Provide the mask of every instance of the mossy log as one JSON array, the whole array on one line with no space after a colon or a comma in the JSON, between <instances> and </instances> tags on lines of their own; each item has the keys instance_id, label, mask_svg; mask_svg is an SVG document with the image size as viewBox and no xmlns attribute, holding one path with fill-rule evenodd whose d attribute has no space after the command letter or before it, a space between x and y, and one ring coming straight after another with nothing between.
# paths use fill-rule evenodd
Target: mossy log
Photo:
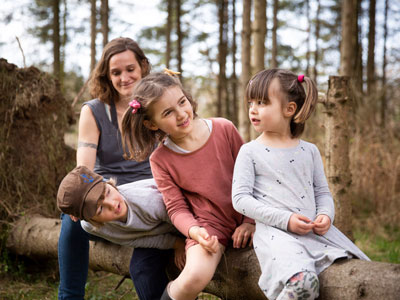
<instances>
[{"instance_id":1,"label":"mossy log","mask_svg":"<svg viewBox=\"0 0 400 300\"><path fill-rule=\"evenodd\" d=\"M320 299L328 300L333 299L344 299L348 300L363 299L374 299L396 300L400 299L400 265L394 264L362 261L354 259L339 261L320 274ZM250 248L238 250L228 248L219 265L213 279L206 288L205 292L211 293L223 299L249 299L256 300L265 298L257 284L261 272L254 251ZM60 220L46 218L39 216L26 216L14 223L7 242L8 248L17 254L37 258L56 258L58 238L61 226ZM132 248L120 246L104 242L91 242L90 251L90 268L94 270L101 270L123 275L129 274L129 263L132 252ZM167 271L173 276L177 274L177 270L171 265Z\"/></svg>"}]
</instances>

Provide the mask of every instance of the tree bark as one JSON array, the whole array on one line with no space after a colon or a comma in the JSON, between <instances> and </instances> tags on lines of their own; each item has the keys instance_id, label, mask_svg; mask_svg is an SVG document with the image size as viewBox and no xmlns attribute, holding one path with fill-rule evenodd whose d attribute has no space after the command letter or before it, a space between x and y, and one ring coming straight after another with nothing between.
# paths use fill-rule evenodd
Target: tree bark
<instances>
[{"instance_id":1,"label":"tree bark","mask_svg":"<svg viewBox=\"0 0 400 300\"><path fill-rule=\"evenodd\" d=\"M383 52L382 67L382 86L381 107L381 126L383 129L386 125L386 112L387 108L386 91L386 80L387 52L387 46L388 24L388 17L389 1L385 0L384 21L384 26L383 24L384 30Z\"/></svg>"},{"instance_id":2,"label":"tree bark","mask_svg":"<svg viewBox=\"0 0 400 300\"><path fill-rule=\"evenodd\" d=\"M90 0L91 8L91 48L90 46L91 52L91 59L90 68L91 72L94 68L96 63L96 45L97 25L97 17L96 0Z\"/></svg>"},{"instance_id":3,"label":"tree bark","mask_svg":"<svg viewBox=\"0 0 400 300\"><path fill-rule=\"evenodd\" d=\"M368 44L368 48L367 71L367 89L368 97L375 93L375 22L376 0L370 0L369 11L369 23Z\"/></svg>"},{"instance_id":4,"label":"tree bark","mask_svg":"<svg viewBox=\"0 0 400 300\"><path fill-rule=\"evenodd\" d=\"M342 76L348 76L353 77L355 68L356 56L357 53L355 48L356 44L355 42L358 37L356 28L354 25L354 20L357 16L357 0L347 0L342 2L342 36L340 54L341 54L340 61L340 65L339 74Z\"/></svg>"},{"instance_id":5,"label":"tree bark","mask_svg":"<svg viewBox=\"0 0 400 300\"><path fill-rule=\"evenodd\" d=\"M278 66L277 56L278 52L277 47L278 49L277 39L278 19L278 10L279 2L278 0L274 0L273 5L273 19L272 38L271 61L270 66L272 68L277 68Z\"/></svg>"},{"instance_id":6,"label":"tree bark","mask_svg":"<svg viewBox=\"0 0 400 300\"><path fill-rule=\"evenodd\" d=\"M355 259L338 261L319 275L320 283L320 299L328 300L339 299L354 300L358 299L369 300L376 299L397 300L400 293L400 265L394 264L362 261ZM257 284L260 273L259 265L255 254L252 248L240 249L228 248L219 265L213 278L204 291L215 295L223 299L235 300L248 299L257 300L266 299ZM56 258L58 238L61 226L60 220L44 218L39 216L25 216L15 223L7 241L7 247L18 254L38 258ZM133 248L120 246L103 242L90 242L90 267L94 270L102 270L123 275L129 275L129 263ZM173 265L171 256L171 264L167 271L172 276L176 276L177 270Z\"/></svg>"},{"instance_id":7,"label":"tree bark","mask_svg":"<svg viewBox=\"0 0 400 300\"><path fill-rule=\"evenodd\" d=\"M313 79L317 85L318 76L318 72L319 54L319 46L320 30L320 26L321 22L320 19L321 5L320 0L317 0L317 8L315 24L315 43L314 60L313 75Z\"/></svg>"},{"instance_id":8,"label":"tree bark","mask_svg":"<svg viewBox=\"0 0 400 300\"><path fill-rule=\"evenodd\" d=\"M109 28L109 21L108 23L109 17L109 5L108 0L101 0L100 17L101 15L101 30L103 38L103 48L105 47L108 42Z\"/></svg>"},{"instance_id":9,"label":"tree bark","mask_svg":"<svg viewBox=\"0 0 400 300\"><path fill-rule=\"evenodd\" d=\"M331 192L335 203L336 216L334 222L335 226L339 228L345 235L351 238L351 200L350 196L351 174L349 168L349 122L351 117L352 99L350 93L350 77L330 76L326 102L324 103L326 116L325 119L325 147L326 169L326 174Z\"/></svg>"},{"instance_id":10,"label":"tree bark","mask_svg":"<svg viewBox=\"0 0 400 300\"><path fill-rule=\"evenodd\" d=\"M267 30L266 29L266 0L255 0L254 5L254 17L253 38L254 42L253 47L253 57L254 59L252 67L252 73L255 74L264 69L265 64L264 60L265 56L265 43Z\"/></svg>"},{"instance_id":11,"label":"tree bark","mask_svg":"<svg viewBox=\"0 0 400 300\"><path fill-rule=\"evenodd\" d=\"M246 87L251 77L250 54L251 56L251 0L243 0L242 30L241 35L242 39L241 44L241 57L242 71L240 81L241 99L244 99L244 95ZM246 105L244 101L240 101L239 110L239 130L241 135L245 141L250 141L250 124L248 116L248 110Z\"/></svg>"},{"instance_id":12,"label":"tree bark","mask_svg":"<svg viewBox=\"0 0 400 300\"><path fill-rule=\"evenodd\" d=\"M167 15L166 34L166 48L165 57L166 63L165 61L166 68L170 69L171 51L171 41L172 23L173 9L172 0L168 0L167 3Z\"/></svg>"},{"instance_id":13,"label":"tree bark","mask_svg":"<svg viewBox=\"0 0 400 300\"><path fill-rule=\"evenodd\" d=\"M60 12L60 1L58 0L53 0L53 33L52 37L53 41L53 72L56 78L56 79L60 81L61 77L61 71L60 50L60 22L59 18Z\"/></svg>"},{"instance_id":14,"label":"tree bark","mask_svg":"<svg viewBox=\"0 0 400 300\"><path fill-rule=\"evenodd\" d=\"M176 12L176 24L177 44L177 69L180 73L179 75L182 80L182 42L183 36L182 38L181 23L181 0L176 0L175 6Z\"/></svg>"},{"instance_id":15,"label":"tree bark","mask_svg":"<svg viewBox=\"0 0 400 300\"><path fill-rule=\"evenodd\" d=\"M232 45L231 49L232 61L232 74L230 79L232 92L232 121L235 125L237 127L239 126L238 109L238 101L242 101L242 99L238 99L237 92L237 83L236 64L237 60L236 59L237 46L236 33L236 9L235 0L231 0L232 10Z\"/></svg>"},{"instance_id":16,"label":"tree bark","mask_svg":"<svg viewBox=\"0 0 400 300\"><path fill-rule=\"evenodd\" d=\"M219 68L217 88L217 116L229 118L229 105L227 99L227 87L226 68L227 46L227 9L228 5L227 0L218 0L217 3L218 14L219 24L219 33L218 56L218 62Z\"/></svg>"}]
</instances>

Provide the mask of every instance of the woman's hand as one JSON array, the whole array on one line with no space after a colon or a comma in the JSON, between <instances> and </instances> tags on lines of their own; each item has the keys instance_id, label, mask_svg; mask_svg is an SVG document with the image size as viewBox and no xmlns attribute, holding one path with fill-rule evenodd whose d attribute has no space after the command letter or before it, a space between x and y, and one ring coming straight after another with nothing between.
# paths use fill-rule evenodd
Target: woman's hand
<instances>
[{"instance_id":1,"label":"woman's hand","mask_svg":"<svg viewBox=\"0 0 400 300\"><path fill-rule=\"evenodd\" d=\"M217 236L210 236L205 228L197 226L192 226L189 230L189 237L197 241L203 248L209 252L213 253L217 253L219 249L219 244Z\"/></svg>"},{"instance_id":2,"label":"woman's hand","mask_svg":"<svg viewBox=\"0 0 400 300\"><path fill-rule=\"evenodd\" d=\"M313 229L314 233L320 235L324 235L329 229L331 225L331 220L329 216L324 214L322 214L317 216L313 223L315 225Z\"/></svg>"},{"instance_id":3,"label":"woman's hand","mask_svg":"<svg viewBox=\"0 0 400 300\"><path fill-rule=\"evenodd\" d=\"M181 270L184 268L186 260L185 245L185 241L181 238L177 237L174 246L174 261L179 270Z\"/></svg>"},{"instance_id":4,"label":"woman's hand","mask_svg":"<svg viewBox=\"0 0 400 300\"><path fill-rule=\"evenodd\" d=\"M288 231L301 235L304 235L310 232L315 226L315 225L310 219L305 216L295 213L293 213L290 218L289 220L288 227Z\"/></svg>"},{"instance_id":5,"label":"woman's hand","mask_svg":"<svg viewBox=\"0 0 400 300\"><path fill-rule=\"evenodd\" d=\"M255 230L255 225L253 224L247 223L243 223L235 229L235 231L232 236L233 243L233 247L236 248L244 248L248 245L251 246L252 244L254 234Z\"/></svg>"}]
</instances>

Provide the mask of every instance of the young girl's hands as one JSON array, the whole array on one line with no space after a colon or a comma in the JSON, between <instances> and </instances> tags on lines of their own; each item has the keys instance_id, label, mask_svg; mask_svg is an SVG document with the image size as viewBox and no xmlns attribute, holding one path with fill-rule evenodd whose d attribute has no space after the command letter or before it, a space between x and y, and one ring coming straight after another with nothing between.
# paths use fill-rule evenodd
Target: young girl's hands
<instances>
[{"instance_id":1,"label":"young girl's hands","mask_svg":"<svg viewBox=\"0 0 400 300\"><path fill-rule=\"evenodd\" d=\"M181 270L184 268L186 259L185 247L185 243L183 239L181 238L176 238L176 240L174 246L174 261L176 266Z\"/></svg>"},{"instance_id":2,"label":"young girl's hands","mask_svg":"<svg viewBox=\"0 0 400 300\"><path fill-rule=\"evenodd\" d=\"M212 253L217 253L217 252L219 248L219 244L217 236L210 236L205 228L197 226L192 226L189 230L189 237L195 240L206 250Z\"/></svg>"},{"instance_id":3,"label":"young girl's hands","mask_svg":"<svg viewBox=\"0 0 400 300\"><path fill-rule=\"evenodd\" d=\"M315 225L313 229L314 233L320 235L324 235L329 229L331 225L331 221L330 217L324 214L322 214L317 216L313 223Z\"/></svg>"},{"instance_id":4,"label":"young girl's hands","mask_svg":"<svg viewBox=\"0 0 400 300\"><path fill-rule=\"evenodd\" d=\"M233 247L236 248L243 248L247 246L247 242L250 247L252 244L253 238L255 230L255 225L253 224L247 223L243 223L235 229L235 231L232 236L233 243Z\"/></svg>"},{"instance_id":5,"label":"young girl's hands","mask_svg":"<svg viewBox=\"0 0 400 300\"><path fill-rule=\"evenodd\" d=\"M288 231L301 235L304 235L310 232L315 226L310 219L305 216L299 214L293 213L290 218L289 220L288 227Z\"/></svg>"}]
</instances>

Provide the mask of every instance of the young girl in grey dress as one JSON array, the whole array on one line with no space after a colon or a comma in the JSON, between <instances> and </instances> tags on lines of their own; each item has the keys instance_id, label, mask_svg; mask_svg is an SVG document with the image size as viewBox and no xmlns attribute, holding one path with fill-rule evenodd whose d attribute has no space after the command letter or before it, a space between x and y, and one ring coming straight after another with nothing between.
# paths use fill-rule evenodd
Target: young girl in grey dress
<instances>
[{"instance_id":1,"label":"young girl in grey dress","mask_svg":"<svg viewBox=\"0 0 400 300\"><path fill-rule=\"evenodd\" d=\"M269 299L314 299L318 297L319 291L318 274L331 265L336 259L356 257L369 260L351 241L332 224L334 220L334 206L325 175L320 154L315 145L299 139L304 129L305 122L314 110L317 100L317 90L313 81L303 75L297 76L289 71L277 69L260 71L250 81L247 87L245 97L249 107L249 118L256 131L261 133L258 138L242 146L235 164L232 195L234 208L239 212L255 220L256 228L254 239L254 247L262 272L258 285Z\"/></svg>"}]
</instances>

